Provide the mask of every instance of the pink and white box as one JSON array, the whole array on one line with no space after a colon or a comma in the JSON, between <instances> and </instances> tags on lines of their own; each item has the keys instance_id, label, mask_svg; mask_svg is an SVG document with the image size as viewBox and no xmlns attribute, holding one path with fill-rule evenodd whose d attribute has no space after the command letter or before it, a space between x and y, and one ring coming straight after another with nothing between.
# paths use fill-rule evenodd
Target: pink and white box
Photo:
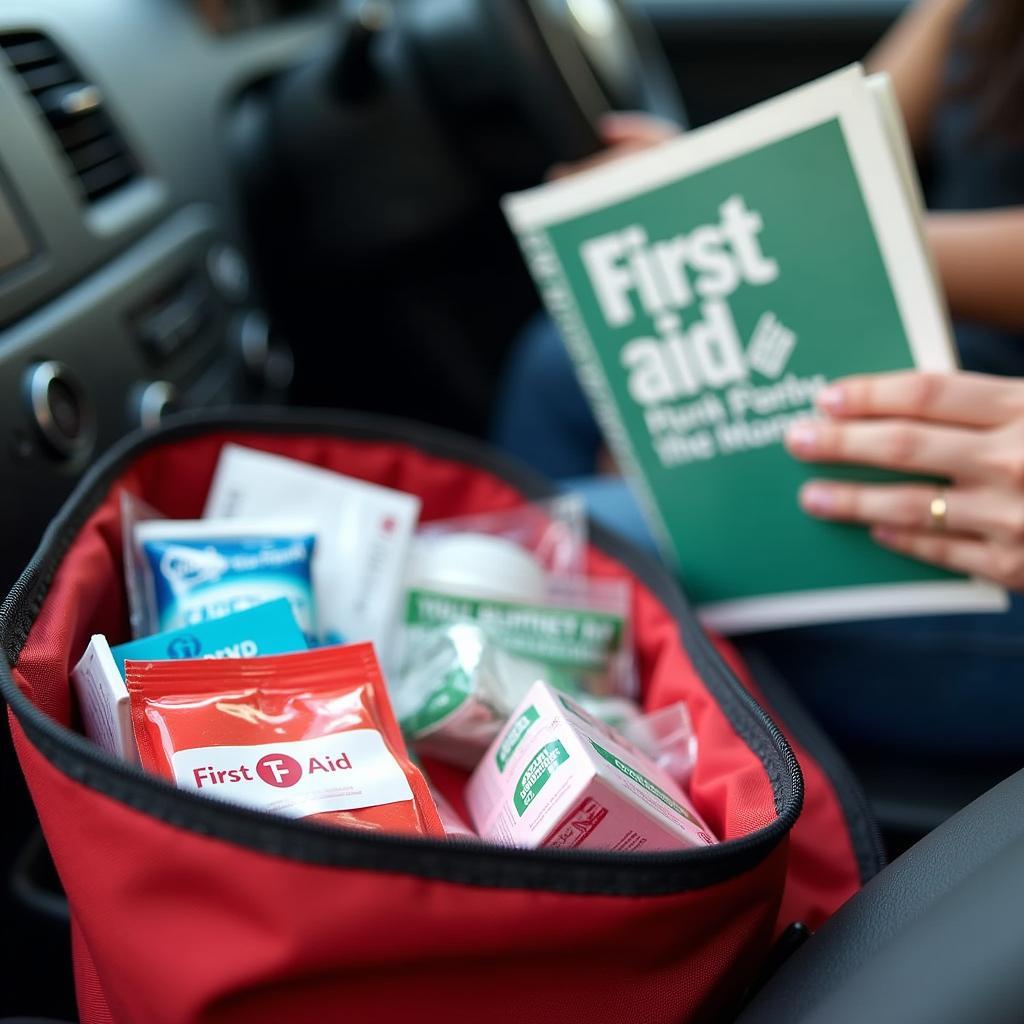
<instances>
[{"instance_id":1,"label":"pink and white box","mask_svg":"<svg viewBox=\"0 0 1024 1024\"><path fill-rule=\"evenodd\" d=\"M473 772L466 789L466 804L480 838L502 845L532 848L585 848L621 851L656 851L711 845L717 842L678 784L630 742L543 681L534 684Z\"/></svg>"}]
</instances>

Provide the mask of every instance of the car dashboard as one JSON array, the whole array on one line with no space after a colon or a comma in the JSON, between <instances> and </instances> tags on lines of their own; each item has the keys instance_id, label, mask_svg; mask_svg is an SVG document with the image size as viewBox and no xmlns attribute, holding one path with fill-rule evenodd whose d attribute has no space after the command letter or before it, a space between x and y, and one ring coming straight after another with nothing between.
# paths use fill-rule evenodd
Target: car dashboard
<instances>
[{"instance_id":1,"label":"car dashboard","mask_svg":"<svg viewBox=\"0 0 1024 1024\"><path fill-rule=\"evenodd\" d=\"M271 351L270 330L246 259L228 154L227 123L234 102L249 89L300 60L333 17L322 0L10 0L0 8L0 471L10 498L0 509L4 539L0 585L9 584L62 499L94 456L133 428L154 427L169 410L227 402L281 400L287 391L288 365L278 346Z\"/></svg>"}]
</instances>

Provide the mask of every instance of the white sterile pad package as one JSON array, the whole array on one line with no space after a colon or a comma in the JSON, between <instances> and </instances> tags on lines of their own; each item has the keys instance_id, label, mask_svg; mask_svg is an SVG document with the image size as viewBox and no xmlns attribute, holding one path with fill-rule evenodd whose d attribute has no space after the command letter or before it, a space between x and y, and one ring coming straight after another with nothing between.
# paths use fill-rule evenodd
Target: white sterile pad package
<instances>
[{"instance_id":1,"label":"white sterile pad package","mask_svg":"<svg viewBox=\"0 0 1024 1024\"><path fill-rule=\"evenodd\" d=\"M389 652L403 594L405 563L422 504L417 496L369 483L297 461L236 445L226 445L221 453L205 507L205 517L242 517L300 513L319 525L314 561L314 582L323 642L373 642L380 653Z\"/></svg>"}]
</instances>

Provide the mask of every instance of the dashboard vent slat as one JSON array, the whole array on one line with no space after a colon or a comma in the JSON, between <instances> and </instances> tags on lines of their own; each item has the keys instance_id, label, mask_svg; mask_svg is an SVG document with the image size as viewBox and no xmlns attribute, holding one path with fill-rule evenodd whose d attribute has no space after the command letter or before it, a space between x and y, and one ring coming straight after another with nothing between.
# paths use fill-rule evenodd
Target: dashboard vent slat
<instances>
[{"instance_id":1,"label":"dashboard vent slat","mask_svg":"<svg viewBox=\"0 0 1024 1024\"><path fill-rule=\"evenodd\" d=\"M126 185L139 175L139 167L123 138L105 111L99 90L85 79L71 60L46 36L33 32L0 34L0 49L50 127L71 174L76 180L87 202L93 203Z\"/></svg>"},{"instance_id":2,"label":"dashboard vent slat","mask_svg":"<svg viewBox=\"0 0 1024 1024\"><path fill-rule=\"evenodd\" d=\"M98 197L107 194L125 183L133 174L132 166L126 158L119 157L112 160L108 160L83 172L79 175L87 194Z\"/></svg>"},{"instance_id":3,"label":"dashboard vent slat","mask_svg":"<svg viewBox=\"0 0 1024 1024\"><path fill-rule=\"evenodd\" d=\"M15 68L20 69L37 64L43 64L54 61L59 60L60 56L53 44L44 38L39 37L20 42L13 42L5 47L8 58Z\"/></svg>"},{"instance_id":4,"label":"dashboard vent slat","mask_svg":"<svg viewBox=\"0 0 1024 1024\"><path fill-rule=\"evenodd\" d=\"M59 61L51 64L41 65L19 70L23 82L33 96L38 97L52 87L71 83L76 81L76 76L72 68L63 62Z\"/></svg>"},{"instance_id":5,"label":"dashboard vent slat","mask_svg":"<svg viewBox=\"0 0 1024 1024\"><path fill-rule=\"evenodd\" d=\"M107 136L85 145L77 148L69 149L69 155L76 170L80 174L92 169L104 163L124 156L119 150L115 140Z\"/></svg>"},{"instance_id":6,"label":"dashboard vent slat","mask_svg":"<svg viewBox=\"0 0 1024 1024\"><path fill-rule=\"evenodd\" d=\"M71 151L111 135L111 127L109 121L102 112L97 111L91 114L78 118L75 123L57 129L57 135L61 144L65 150Z\"/></svg>"}]
</instances>

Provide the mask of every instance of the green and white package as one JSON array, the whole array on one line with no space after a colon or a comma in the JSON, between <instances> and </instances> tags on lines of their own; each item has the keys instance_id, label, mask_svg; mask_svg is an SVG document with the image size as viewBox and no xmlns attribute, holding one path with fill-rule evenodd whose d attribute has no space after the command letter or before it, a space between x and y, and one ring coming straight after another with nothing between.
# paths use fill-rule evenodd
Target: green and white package
<instances>
[{"instance_id":1,"label":"green and white package","mask_svg":"<svg viewBox=\"0 0 1024 1024\"><path fill-rule=\"evenodd\" d=\"M546 594L540 599L527 602L413 587L407 592L404 619L405 641L407 648L418 636L458 622L477 625L492 644L502 651L538 663L558 676L569 676L571 688L601 696L632 696L636 689L629 616L630 588L628 581L567 577L549 580Z\"/></svg>"},{"instance_id":2,"label":"green and white package","mask_svg":"<svg viewBox=\"0 0 1024 1024\"><path fill-rule=\"evenodd\" d=\"M624 581L562 578L552 582L546 598L531 603L413 589L407 595L402 667L396 679L394 702L403 731L422 753L471 769L528 689L541 679L583 701L598 717L620 723L641 714L630 698L635 691L635 670L629 626L630 585Z\"/></svg>"}]
</instances>

